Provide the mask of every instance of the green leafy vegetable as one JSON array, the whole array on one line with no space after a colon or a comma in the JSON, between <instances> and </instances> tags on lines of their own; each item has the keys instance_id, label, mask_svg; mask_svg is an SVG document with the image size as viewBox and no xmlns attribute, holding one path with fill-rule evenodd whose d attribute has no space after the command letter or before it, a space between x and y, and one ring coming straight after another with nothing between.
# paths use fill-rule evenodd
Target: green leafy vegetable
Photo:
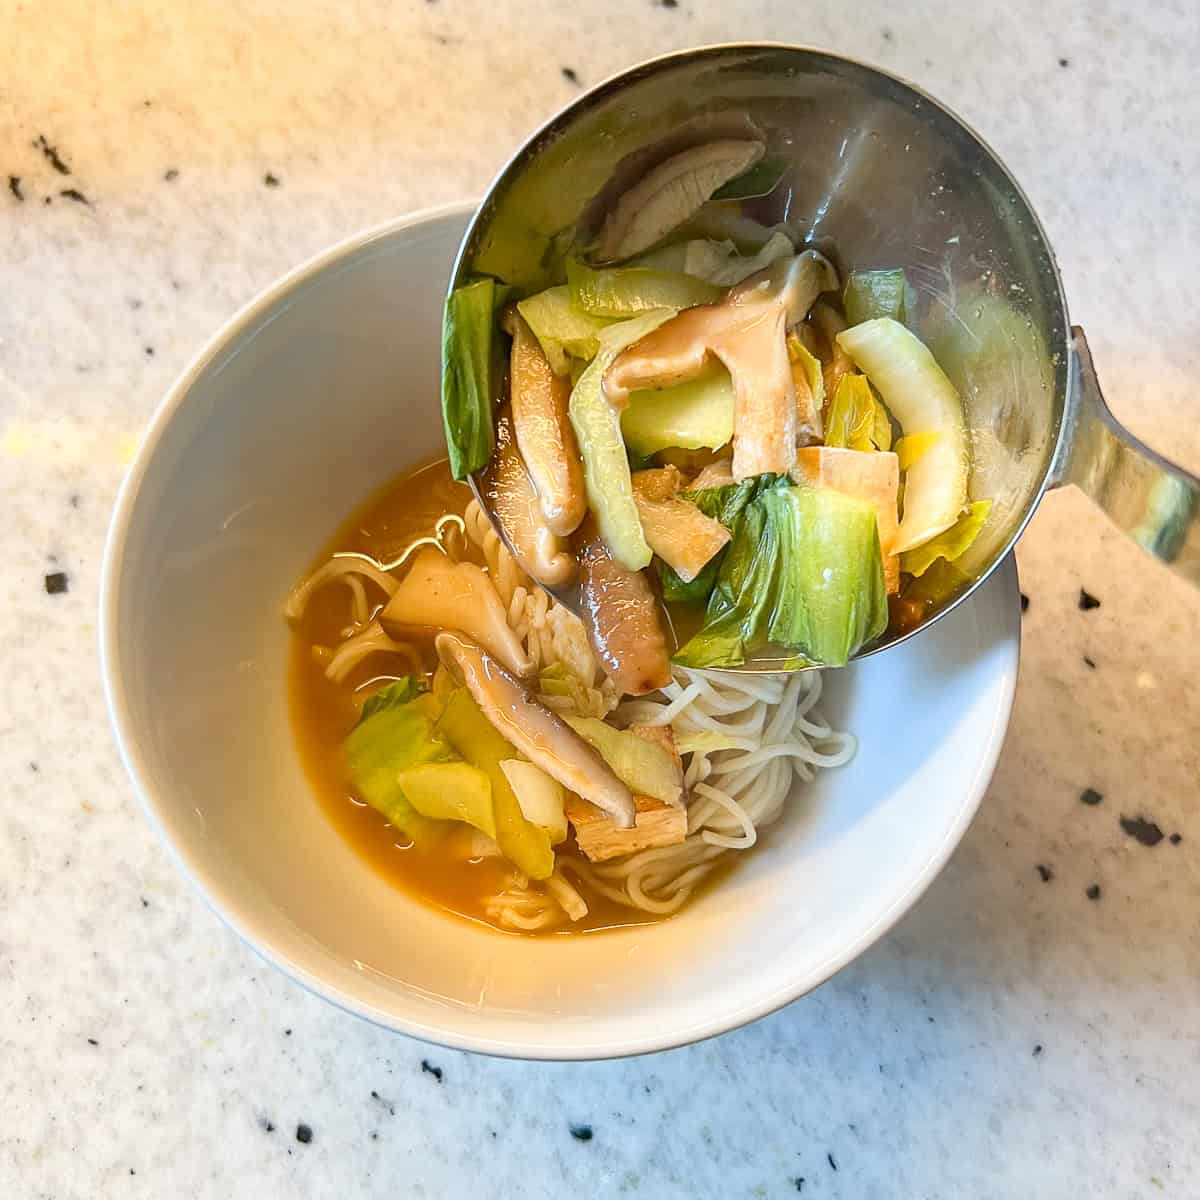
<instances>
[{"instance_id":1,"label":"green leafy vegetable","mask_svg":"<svg viewBox=\"0 0 1200 1200\"><path fill-rule=\"evenodd\" d=\"M872 319L886 317L903 323L907 319L909 286L903 269L853 272L847 279L843 294L843 302L848 324L853 326Z\"/></svg>"},{"instance_id":2,"label":"green leafy vegetable","mask_svg":"<svg viewBox=\"0 0 1200 1200\"><path fill-rule=\"evenodd\" d=\"M631 471L621 431L620 416L601 391L604 374L620 352L674 316L674 310L665 308L611 326L600 333L600 349L573 389L569 401L569 415L583 460L588 501L604 541L615 558L630 570L638 570L649 564L651 557L632 492Z\"/></svg>"},{"instance_id":3,"label":"green leafy vegetable","mask_svg":"<svg viewBox=\"0 0 1200 1200\"><path fill-rule=\"evenodd\" d=\"M488 720L465 688L458 688L451 694L437 723L436 733L447 741L462 758L485 773L490 780L497 841L505 857L532 879L547 878L554 869L554 854L548 832L527 820L500 764L515 757L513 748Z\"/></svg>"},{"instance_id":4,"label":"green leafy vegetable","mask_svg":"<svg viewBox=\"0 0 1200 1200\"><path fill-rule=\"evenodd\" d=\"M761 485L758 479L749 479L742 482L719 487L681 493L681 497L696 504L704 514L717 520L732 531L741 512L753 497ZM707 603L716 582L725 551L721 550L691 582L684 582L668 564L659 560L658 567L664 600L670 602L698 606Z\"/></svg>"},{"instance_id":5,"label":"green leafy vegetable","mask_svg":"<svg viewBox=\"0 0 1200 1200\"><path fill-rule=\"evenodd\" d=\"M371 695L363 704L358 723L363 722L376 713L394 707L402 706L428 690L424 680L416 676L404 676L383 687Z\"/></svg>"},{"instance_id":6,"label":"green leafy vegetable","mask_svg":"<svg viewBox=\"0 0 1200 1200\"><path fill-rule=\"evenodd\" d=\"M716 191L711 198L715 201L748 199L766 196L773 192L787 170L788 164L787 159L768 157L762 159L754 165Z\"/></svg>"},{"instance_id":7,"label":"green leafy vegetable","mask_svg":"<svg viewBox=\"0 0 1200 1200\"><path fill-rule=\"evenodd\" d=\"M425 817L466 823L495 839L496 827L493 811L491 785L487 775L477 768L460 761L426 763L401 770L398 775L399 784L408 802Z\"/></svg>"},{"instance_id":8,"label":"green leafy vegetable","mask_svg":"<svg viewBox=\"0 0 1200 1200\"><path fill-rule=\"evenodd\" d=\"M565 720L580 736L590 743L623 782L637 795L647 796L671 804L678 803L682 794L682 773L674 758L663 747L629 732L620 730L596 718L565 716Z\"/></svg>"},{"instance_id":9,"label":"green leafy vegetable","mask_svg":"<svg viewBox=\"0 0 1200 1200\"><path fill-rule=\"evenodd\" d=\"M843 666L856 651L883 633L888 623L887 599L875 506L829 488L782 488L765 491L760 499L768 508L768 520L779 529L781 570L776 600L768 631L771 642L800 650L813 663L831 666Z\"/></svg>"},{"instance_id":10,"label":"green leafy vegetable","mask_svg":"<svg viewBox=\"0 0 1200 1200\"><path fill-rule=\"evenodd\" d=\"M793 376L797 367L812 396L813 405L818 414L823 409L825 396L823 369L821 362L805 345L797 334L791 332L787 337L787 346L789 358L793 366Z\"/></svg>"},{"instance_id":11,"label":"green leafy vegetable","mask_svg":"<svg viewBox=\"0 0 1200 1200\"><path fill-rule=\"evenodd\" d=\"M924 574L936 559L944 559L951 563L964 554L976 539L987 519L992 505L992 500L981 500L971 504L953 525L945 531L917 547L902 554L900 562L902 572L918 577Z\"/></svg>"},{"instance_id":12,"label":"green leafy vegetable","mask_svg":"<svg viewBox=\"0 0 1200 1200\"><path fill-rule=\"evenodd\" d=\"M352 784L360 797L384 815L392 825L415 841L431 836L436 829L429 820L420 814L406 796L399 781L400 771L425 763L453 761L458 757L447 742L434 733L438 705L434 697L412 688L412 680L399 680L372 699L380 701L368 714L366 705L362 717L344 743L345 762ZM410 689L410 699L402 699L406 684Z\"/></svg>"},{"instance_id":13,"label":"green leafy vegetable","mask_svg":"<svg viewBox=\"0 0 1200 1200\"><path fill-rule=\"evenodd\" d=\"M690 275L641 267L607 268L594 269L577 260L570 260L567 265L568 283L572 305L596 317L623 319L665 308L679 309L720 301L725 290Z\"/></svg>"},{"instance_id":14,"label":"green leafy vegetable","mask_svg":"<svg viewBox=\"0 0 1200 1200\"><path fill-rule=\"evenodd\" d=\"M494 445L493 406L503 374L503 364L498 359L498 336L495 325L495 311L509 289L498 288L494 280L486 278L455 289L446 301L443 326L442 355L442 406L446 441L452 474L459 481L486 465L492 456Z\"/></svg>"},{"instance_id":15,"label":"green leafy vegetable","mask_svg":"<svg viewBox=\"0 0 1200 1200\"><path fill-rule=\"evenodd\" d=\"M732 381L727 370L720 367L706 372L697 379L658 391L646 390L632 393L621 417L621 429L627 446L636 453L650 455L670 447L690 449L708 448L716 449L728 443L733 437L734 397Z\"/></svg>"},{"instance_id":16,"label":"green leafy vegetable","mask_svg":"<svg viewBox=\"0 0 1200 1200\"><path fill-rule=\"evenodd\" d=\"M826 488L789 488L782 479L764 481L739 515L708 604L705 625L675 656L675 662L694 667L740 666L747 656L770 642L801 653L805 661L832 666L841 665L886 629L888 614L875 507Z\"/></svg>"},{"instance_id":17,"label":"green leafy vegetable","mask_svg":"<svg viewBox=\"0 0 1200 1200\"><path fill-rule=\"evenodd\" d=\"M560 375L569 374L571 358L587 360L593 358L599 347L598 333L611 322L581 310L571 303L569 286L563 285L545 290L518 302L518 310L536 337L554 372Z\"/></svg>"}]
</instances>

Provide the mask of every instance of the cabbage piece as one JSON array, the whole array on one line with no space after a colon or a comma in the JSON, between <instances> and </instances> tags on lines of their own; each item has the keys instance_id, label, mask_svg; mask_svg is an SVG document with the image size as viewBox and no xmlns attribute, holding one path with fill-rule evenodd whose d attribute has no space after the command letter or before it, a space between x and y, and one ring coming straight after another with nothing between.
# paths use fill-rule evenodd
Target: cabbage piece
<instances>
[{"instance_id":1,"label":"cabbage piece","mask_svg":"<svg viewBox=\"0 0 1200 1200\"><path fill-rule=\"evenodd\" d=\"M738 749L746 750L756 748L755 739L739 738L733 735L704 731L697 731L684 734L677 738L677 749L679 754L698 753L712 753L725 750Z\"/></svg>"},{"instance_id":2,"label":"cabbage piece","mask_svg":"<svg viewBox=\"0 0 1200 1200\"><path fill-rule=\"evenodd\" d=\"M853 326L872 319L887 317L903 323L907 319L910 289L903 269L852 272L847 279L843 294L843 304L849 325Z\"/></svg>"},{"instance_id":3,"label":"cabbage piece","mask_svg":"<svg viewBox=\"0 0 1200 1200\"><path fill-rule=\"evenodd\" d=\"M544 879L554 870L554 855L549 833L527 820L500 764L513 758L513 748L493 726L465 688L455 688L436 724L436 732L466 761L486 774L491 785L496 839L505 857L531 879Z\"/></svg>"},{"instance_id":4,"label":"cabbage piece","mask_svg":"<svg viewBox=\"0 0 1200 1200\"><path fill-rule=\"evenodd\" d=\"M666 272L678 272L696 277L719 287L731 287L781 259L793 257L795 250L792 241L785 234L777 232L771 235L761 249L750 255L741 255L732 240L718 241L706 238L693 239L667 246L643 256L631 263L630 267L644 267Z\"/></svg>"},{"instance_id":5,"label":"cabbage piece","mask_svg":"<svg viewBox=\"0 0 1200 1200\"><path fill-rule=\"evenodd\" d=\"M503 379L503 366L495 320L495 312L510 291L488 277L455 289L447 299L444 312L442 348L442 401L444 429L451 471L455 479L463 480L490 460L494 444L493 409Z\"/></svg>"},{"instance_id":6,"label":"cabbage piece","mask_svg":"<svg viewBox=\"0 0 1200 1200\"><path fill-rule=\"evenodd\" d=\"M536 337L554 373L566 376L570 371L572 358L590 360L599 348L598 334L611 320L585 312L571 303L569 286L563 285L545 290L518 302L517 309Z\"/></svg>"},{"instance_id":7,"label":"cabbage piece","mask_svg":"<svg viewBox=\"0 0 1200 1200\"><path fill-rule=\"evenodd\" d=\"M464 762L431 762L403 769L398 774L399 785L409 803L425 817L468 824L491 838L497 836L490 781L483 771Z\"/></svg>"},{"instance_id":8,"label":"cabbage piece","mask_svg":"<svg viewBox=\"0 0 1200 1200\"><path fill-rule=\"evenodd\" d=\"M405 794L399 781L400 771L423 763L455 761L458 757L451 746L434 732L439 704L414 677L407 677L381 690L365 704L359 721L343 743L346 766L354 791L404 835L417 842L432 840L437 834L436 824L418 812Z\"/></svg>"},{"instance_id":9,"label":"cabbage piece","mask_svg":"<svg viewBox=\"0 0 1200 1200\"><path fill-rule=\"evenodd\" d=\"M796 397L796 424L798 441L803 442L822 439L824 435L823 409L825 396L822 364L805 345L797 333L792 332L787 335L787 349Z\"/></svg>"},{"instance_id":10,"label":"cabbage piece","mask_svg":"<svg viewBox=\"0 0 1200 1200\"><path fill-rule=\"evenodd\" d=\"M506 759L499 764L515 795L526 820L546 831L553 846L567 838L567 819L565 809L565 790L562 785L531 762L519 759Z\"/></svg>"},{"instance_id":11,"label":"cabbage piece","mask_svg":"<svg viewBox=\"0 0 1200 1200\"><path fill-rule=\"evenodd\" d=\"M631 474L622 434L620 414L612 407L602 390L604 374L621 351L654 330L674 315L674 309L661 309L609 327L600 334L600 350L576 383L569 400L569 414L583 460L589 504L596 518L599 531L613 557L629 570L639 570L649 564L652 554L645 539L632 493Z\"/></svg>"},{"instance_id":12,"label":"cabbage piece","mask_svg":"<svg viewBox=\"0 0 1200 1200\"><path fill-rule=\"evenodd\" d=\"M719 301L726 290L690 275L641 267L604 268L594 269L574 259L566 264L571 305L597 318L625 319L644 313L666 308L681 309Z\"/></svg>"},{"instance_id":13,"label":"cabbage piece","mask_svg":"<svg viewBox=\"0 0 1200 1200\"><path fill-rule=\"evenodd\" d=\"M565 716L565 721L601 755L619 778L638 796L645 796L672 805L680 803L682 796L682 772L674 758L661 745L645 740L630 732L620 730L596 718Z\"/></svg>"},{"instance_id":14,"label":"cabbage piece","mask_svg":"<svg viewBox=\"0 0 1200 1200\"><path fill-rule=\"evenodd\" d=\"M901 555L901 568L903 572L919 577L939 558L952 563L966 552L979 534L987 519L993 502L986 499L972 503L952 526L919 546Z\"/></svg>"},{"instance_id":15,"label":"cabbage piece","mask_svg":"<svg viewBox=\"0 0 1200 1200\"><path fill-rule=\"evenodd\" d=\"M903 436L896 441L895 451L899 459L900 470L905 471L917 463L927 450L936 445L943 435L939 431L931 432L917 432Z\"/></svg>"},{"instance_id":16,"label":"cabbage piece","mask_svg":"<svg viewBox=\"0 0 1200 1200\"><path fill-rule=\"evenodd\" d=\"M826 446L868 452L876 449L874 438L876 431L876 403L867 380L864 375L852 374L841 378L825 419L824 442Z\"/></svg>"},{"instance_id":17,"label":"cabbage piece","mask_svg":"<svg viewBox=\"0 0 1200 1200\"><path fill-rule=\"evenodd\" d=\"M923 342L900 323L885 317L862 323L837 335L837 342L853 359L880 393L903 432L938 432L942 435L905 474L904 514L894 551L901 552L918 547L954 524L966 502L969 465L962 400Z\"/></svg>"},{"instance_id":18,"label":"cabbage piece","mask_svg":"<svg viewBox=\"0 0 1200 1200\"><path fill-rule=\"evenodd\" d=\"M660 390L643 390L633 392L621 417L621 429L627 446L638 454L649 455L670 447L719 449L732 439L734 419L734 392L731 377L726 369L718 366L696 379Z\"/></svg>"}]
</instances>

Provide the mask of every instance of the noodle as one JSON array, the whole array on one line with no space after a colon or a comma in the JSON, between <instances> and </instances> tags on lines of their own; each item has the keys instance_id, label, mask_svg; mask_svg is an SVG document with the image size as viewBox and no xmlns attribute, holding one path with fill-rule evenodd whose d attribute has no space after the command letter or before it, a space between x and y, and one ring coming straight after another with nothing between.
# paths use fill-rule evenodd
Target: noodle
<instances>
[{"instance_id":1,"label":"noodle","mask_svg":"<svg viewBox=\"0 0 1200 1200\"><path fill-rule=\"evenodd\" d=\"M514 873L509 886L486 901L486 914L503 928L522 931L548 930L583 918L589 909L567 874L611 901L662 917L678 911L715 866L756 845L760 831L780 817L796 781L809 782L819 770L843 765L856 751L854 736L832 730L817 711L823 681L819 671L784 674L741 674L674 669L672 681L657 695L624 701L602 670L581 620L526 576L478 503L472 499L461 518L446 515L437 523L435 536L420 541L437 545L456 563L473 552L483 559L511 627L540 677L539 702L563 714L604 718L614 714L619 725L671 726L684 761L684 783L687 794L687 837L677 845L656 847L595 864L575 854L560 853L554 875L538 883ZM335 555L291 593L285 611L290 620L299 620L315 590L336 581L349 587L353 622L340 646L321 652L327 677L337 684L372 653L401 656L414 674L427 670L417 647L391 638L383 629L367 599L365 581L380 587L390 598L398 584L389 571L402 565L408 552L387 565L360 554ZM544 672L554 667L552 692Z\"/></svg>"}]
</instances>

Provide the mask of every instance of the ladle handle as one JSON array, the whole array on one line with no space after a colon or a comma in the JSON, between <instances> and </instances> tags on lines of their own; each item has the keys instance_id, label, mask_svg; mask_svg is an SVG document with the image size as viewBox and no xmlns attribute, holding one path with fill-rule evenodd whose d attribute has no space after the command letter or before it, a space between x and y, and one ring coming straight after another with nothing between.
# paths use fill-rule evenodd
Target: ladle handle
<instances>
[{"instance_id":1,"label":"ladle handle","mask_svg":"<svg viewBox=\"0 0 1200 1200\"><path fill-rule=\"evenodd\" d=\"M1058 483L1075 483L1105 511L1114 523L1142 547L1200 587L1200 478L1173 464L1137 439L1114 418L1104 399L1083 329L1073 326L1073 366L1078 401L1063 467L1058 471Z\"/></svg>"}]
</instances>

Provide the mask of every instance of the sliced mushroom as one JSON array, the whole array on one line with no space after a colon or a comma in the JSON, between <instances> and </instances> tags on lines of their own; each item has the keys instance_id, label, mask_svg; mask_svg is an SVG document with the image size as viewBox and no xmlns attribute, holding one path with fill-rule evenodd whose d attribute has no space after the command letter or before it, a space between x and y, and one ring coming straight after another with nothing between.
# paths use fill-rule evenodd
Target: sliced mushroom
<instances>
[{"instance_id":1,"label":"sliced mushroom","mask_svg":"<svg viewBox=\"0 0 1200 1200\"><path fill-rule=\"evenodd\" d=\"M510 420L503 415L497 423L496 447L486 484L487 499L491 511L499 521L520 567L533 579L548 587L563 587L574 578L578 566L565 543L552 532L546 522L524 463L514 442Z\"/></svg>"},{"instance_id":2,"label":"sliced mushroom","mask_svg":"<svg viewBox=\"0 0 1200 1200\"><path fill-rule=\"evenodd\" d=\"M676 572L684 582L691 582L704 567L730 540L730 533L720 522L706 515L693 503L675 496L680 475L674 467L635 473L632 477L633 493L646 539L652 550Z\"/></svg>"},{"instance_id":3,"label":"sliced mushroom","mask_svg":"<svg viewBox=\"0 0 1200 1200\"><path fill-rule=\"evenodd\" d=\"M596 257L603 261L618 261L643 252L693 216L718 189L756 163L765 152L764 142L752 139L719 139L683 150L653 168L636 184L621 196L604 222L594 250Z\"/></svg>"},{"instance_id":4,"label":"sliced mushroom","mask_svg":"<svg viewBox=\"0 0 1200 1200\"><path fill-rule=\"evenodd\" d=\"M555 714L531 699L519 682L482 647L456 632L444 631L437 636L435 644L440 658L453 673L458 675L488 720L509 743L563 786L610 815L616 827L624 829L634 826L636 812L632 794L598 753Z\"/></svg>"},{"instance_id":5,"label":"sliced mushroom","mask_svg":"<svg viewBox=\"0 0 1200 1200\"><path fill-rule=\"evenodd\" d=\"M389 635L398 627L441 628L448 626L461 629L487 647L488 651L518 675L529 673L533 666L507 620L503 605L492 581L481 568L468 562L452 563L438 550L428 547L421 549L378 618Z\"/></svg>"},{"instance_id":6,"label":"sliced mushroom","mask_svg":"<svg viewBox=\"0 0 1200 1200\"><path fill-rule=\"evenodd\" d=\"M571 388L569 378L555 374L534 333L514 307L505 316L505 327L512 336L510 383L511 412L516 441L537 497L538 503L550 533L566 537L578 527L586 512L586 499L580 455L567 412Z\"/></svg>"},{"instance_id":7,"label":"sliced mushroom","mask_svg":"<svg viewBox=\"0 0 1200 1200\"><path fill-rule=\"evenodd\" d=\"M793 259L776 264L732 289L722 303L688 308L625 350L611 365L604 378L604 393L615 408L624 409L633 390L668 387L695 378L714 357L724 364L733 378L735 397L732 473L736 481L766 473L787 473L796 459L796 395L786 343L786 330L803 319L818 294L837 285L836 272L824 257L810 250Z\"/></svg>"},{"instance_id":8,"label":"sliced mushroom","mask_svg":"<svg viewBox=\"0 0 1200 1200\"><path fill-rule=\"evenodd\" d=\"M591 522L584 525L585 540L579 552L581 571L580 597L584 620L593 646L607 673L623 694L640 695L657 690L670 683L671 675L666 636L657 601L643 572L629 570L613 558Z\"/></svg>"}]
</instances>

